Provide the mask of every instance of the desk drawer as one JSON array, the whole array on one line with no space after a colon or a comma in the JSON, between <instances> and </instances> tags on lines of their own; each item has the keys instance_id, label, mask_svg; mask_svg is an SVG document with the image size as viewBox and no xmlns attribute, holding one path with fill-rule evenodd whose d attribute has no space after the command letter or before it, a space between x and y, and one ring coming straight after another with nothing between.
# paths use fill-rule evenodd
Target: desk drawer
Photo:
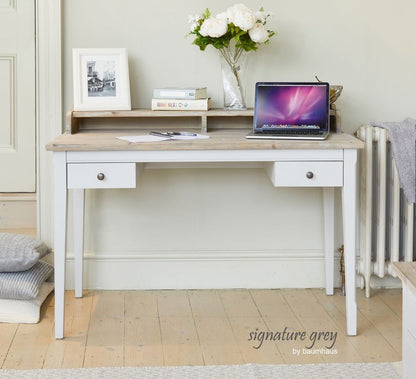
<instances>
[{"instance_id":1,"label":"desk drawer","mask_svg":"<svg viewBox=\"0 0 416 379\"><path fill-rule=\"evenodd\" d=\"M82 163L74 163L72 164L68 164L67 168L68 188L136 188L136 163L90 163L86 164Z\"/></svg>"},{"instance_id":2,"label":"desk drawer","mask_svg":"<svg viewBox=\"0 0 416 379\"><path fill-rule=\"evenodd\" d=\"M341 187L343 184L343 162L300 162L273 162L268 164L266 168L269 176L272 182L275 187L285 186L296 187Z\"/></svg>"}]
</instances>

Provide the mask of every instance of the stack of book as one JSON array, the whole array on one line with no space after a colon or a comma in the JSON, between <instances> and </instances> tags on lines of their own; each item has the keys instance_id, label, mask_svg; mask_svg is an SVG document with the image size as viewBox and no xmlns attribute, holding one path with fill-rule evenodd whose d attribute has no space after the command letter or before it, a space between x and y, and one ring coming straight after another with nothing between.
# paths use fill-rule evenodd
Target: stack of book
<instances>
[{"instance_id":1,"label":"stack of book","mask_svg":"<svg viewBox=\"0 0 416 379\"><path fill-rule=\"evenodd\" d=\"M187 110L194 111L198 110L203 111L211 108L211 103L210 98L207 97L207 88L160 88L154 89L151 110L172 110L185 111Z\"/></svg>"}]
</instances>

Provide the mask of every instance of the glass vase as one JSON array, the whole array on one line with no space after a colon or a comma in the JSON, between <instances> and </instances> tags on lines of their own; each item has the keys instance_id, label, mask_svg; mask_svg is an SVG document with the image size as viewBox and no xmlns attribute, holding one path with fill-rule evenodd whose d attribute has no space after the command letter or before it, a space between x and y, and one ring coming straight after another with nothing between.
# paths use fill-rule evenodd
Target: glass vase
<instances>
[{"instance_id":1,"label":"glass vase","mask_svg":"<svg viewBox=\"0 0 416 379\"><path fill-rule=\"evenodd\" d=\"M219 49L221 64L224 99L224 109L231 110L243 110L247 109L245 100L244 75L247 63L247 52L240 48L236 48L235 45L230 44L229 46Z\"/></svg>"}]
</instances>

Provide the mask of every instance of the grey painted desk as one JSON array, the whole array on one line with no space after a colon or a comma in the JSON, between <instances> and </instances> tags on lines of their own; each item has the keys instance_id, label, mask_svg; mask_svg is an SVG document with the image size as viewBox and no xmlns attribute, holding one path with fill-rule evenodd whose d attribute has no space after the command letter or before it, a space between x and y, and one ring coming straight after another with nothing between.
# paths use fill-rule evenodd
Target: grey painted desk
<instances>
[{"instance_id":1,"label":"grey painted desk","mask_svg":"<svg viewBox=\"0 0 416 379\"><path fill-rule=\"evenodd\" d=\"M75 279L75 292L77 297L82 296L83 229L84 221L84 189L89 188L135 188L136 177L147 163L160 162L164 163L191 162L195 164L207 162L255 162L263 164L274 186L279 187L324 187L324 201L326 274L326 294L333 294L333 260L334 246L333 235L334 187L342 187L346 283L347 330L349 335L355 335L357 330L355 288L356 165L357 161L357 150L363 147L363 143L352 136L343 134L331 134L326 141L274 140L248 140L244 137L250 131L245 129L223 129L209 132L210 138L205 140L169 141L154 143L131 143L116 139L117 136L141 134L136 131L110 131L106 132L86 131L73 134L63 134L48 144L47 149L53 152L54 172L54 226L55 288L55 338L64 338L64 305L67 205L67 189L73 190L74 203Z\"/></svg>"}]
</instances>

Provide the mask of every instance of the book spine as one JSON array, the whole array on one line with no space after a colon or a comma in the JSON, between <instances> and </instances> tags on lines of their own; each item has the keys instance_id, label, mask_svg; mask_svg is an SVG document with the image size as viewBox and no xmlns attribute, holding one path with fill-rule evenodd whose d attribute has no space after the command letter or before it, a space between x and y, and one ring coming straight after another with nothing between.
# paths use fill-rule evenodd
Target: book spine
<instances>
[{"instance_id":1,"label":"book spine","mask_svg":"<svg viewBox=\"0 0 416 379\"><path fill-rule=\"evenodd\" d=\"M187 110L206 110L210 109L210 99L189 100L173 99L152 99L152 103L151 110L176 110L180 111Z\"/></svg>"},{"instance_id":2,"label":"book spine","mask_svg":"<svg viewBox=\"0 0 416 379\"><path fill-rule=\"evenodd\" d=\"M207 92L206 88L196 88L182 89L168 88L166 89L154 89L153 94L153 98L160 99L203 99L207 97Z\"/></svg>"}]
</instances>

